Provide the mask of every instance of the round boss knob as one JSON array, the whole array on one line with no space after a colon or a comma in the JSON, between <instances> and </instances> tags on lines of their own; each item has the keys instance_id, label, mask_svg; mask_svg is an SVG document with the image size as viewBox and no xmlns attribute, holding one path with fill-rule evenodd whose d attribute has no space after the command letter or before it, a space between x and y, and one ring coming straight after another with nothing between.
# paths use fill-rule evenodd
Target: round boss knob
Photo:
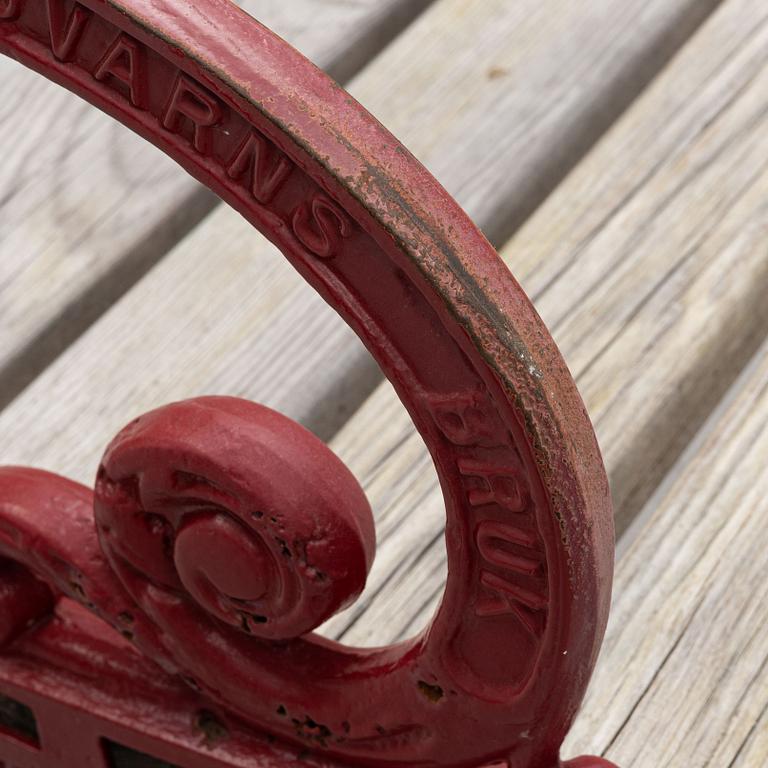
<instances>
[{"instance_id":1,"label":"round boss knob","mask_svg":"<svg viewBox=\"0 0 768 768\"><path fill-rule=\"evenodd\" d=\"M297 423L268 408L241 399L225 397L203 397L168 405L140 417L121 431L106 450L97 476L95 505L96 519L103 546L119 574L138 574L157 587L184 594L217 619L250 634L269 639L287 639L305 634L354 600L362 590L375 553L374 521L366 497L353 475L322 441Z\"/></svg>"}]
</instances>

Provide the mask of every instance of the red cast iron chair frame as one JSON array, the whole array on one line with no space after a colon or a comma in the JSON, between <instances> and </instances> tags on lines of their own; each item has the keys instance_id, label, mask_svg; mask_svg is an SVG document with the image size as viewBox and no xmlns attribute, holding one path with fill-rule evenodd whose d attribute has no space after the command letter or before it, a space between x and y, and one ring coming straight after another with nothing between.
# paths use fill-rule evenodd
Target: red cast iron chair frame
<instances>
[{"instance_id":1,"label":"red cast iron chair frame","mask_svg":"<svg viewBox=\"0 0 768 768\"><path fill-rule=\"evenodd\" d=\"M35 710L40 744L9 738L0 743L0 754L17 768L102 765L109 747L122 744L189 768L256 765L484 766L553 768L592 671L607 620L613 559L613 528L607 482L592 427L557 348L518 284L476 227L409 152L343 90L272 33L225 0L0 0L0 50L81 95L161 148L264 233L360 336L395 387L434 458L445 499L449 574L441 606L427 630L406 643L379 649L351 649L306 633L359 592L371 560L373 539L368 505L345 467L305 430L260 406L222 397L176 404L132 422L108 449L98 474L95 504L90 490L52 474L16 468L0 470L0 550L4 557L0 691ZM267 574L290 598L265 597ZM570 765L606 765L599 758L581 758ZM288 560L277 566L277 540ZM350 567L333 569L334 554Z\"/></svg>"}]
</instances>

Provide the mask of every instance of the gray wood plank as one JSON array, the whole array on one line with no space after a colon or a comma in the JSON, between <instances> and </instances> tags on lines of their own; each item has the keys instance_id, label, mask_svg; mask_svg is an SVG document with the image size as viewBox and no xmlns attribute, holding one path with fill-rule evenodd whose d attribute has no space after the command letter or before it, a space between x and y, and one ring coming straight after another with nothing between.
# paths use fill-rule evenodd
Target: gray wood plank
<instances>
[{"instance_id":1,"label":"gray wood plank","mask_svg":"<svg viewBox=\"0 0 768 768\"><path fill-rule=\"evenodd\" d=\"M602 655L583 708L567 744L567 754L588 751L603 754L623 768L657 765L697 768L731 766L758 768L768 764L768 601L768 535L765 520L768 513L768 475L765 470L768 453L768 344L764 344L672 471L639 520L617 568L613 607Z\"/></svg>"}]
</instances>

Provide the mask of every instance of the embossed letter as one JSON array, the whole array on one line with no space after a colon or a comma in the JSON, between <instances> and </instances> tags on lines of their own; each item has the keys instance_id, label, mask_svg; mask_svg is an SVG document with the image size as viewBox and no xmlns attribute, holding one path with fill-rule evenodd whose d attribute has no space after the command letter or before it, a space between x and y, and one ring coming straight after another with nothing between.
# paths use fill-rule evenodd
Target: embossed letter
<instances>
[{"instance_id":1,"label":"embossed letter","mask_svg":"<svg viewBox=\"0 0 768 768\"><path fill-rule=\"evenodd\" d=\"M510 613L515 614L528 629L535 634L540 631L538 622L533 612L545 609L548 604L547 598L544 594L524 588L501 576L489 571L481 571L481 583L490 593L486 600L478 602L475 609L475 614L482 617L502 615Z\"/></svg>"},{"instance_id":2,"label":"embossed letter","mask_svg":"<svg viewBox=\"0 0 768 768\"><path fill-rule=\"evenodd\" d=\"M21 7L21 0L0 0L0 20L15 20L20 15Z\"/></svg>"},{"instance_id":3,"label":"embossed letter","mask_svg":"<svg viewBox=\"0 0 768 768\"><path fill-rule=\"evenodd\" d=\"M492 520L484 520L479 524L476 534L476 542L480 555L487 564L504 570L502 574L486 569L481 569L480 582L486 590L486 596L476 604L475 614L482 617L513 613L534 634L539 633L541 616L536 613L546 608L548 603L546 593L537 579L529 578L541 575L544 564L543 555L536 549L537 539L535 533L513 525ZM523 553L513 550L512 546L504 547L505 543L523 549ZM523 576L522 584L517 581Z\"/></svg>"},{"instance_id":4,"label":"embossed letter","mask_svg":"<svg viewBox=\"0 0 768 768\"><path fill-rule=\"evenodd\" d=\"M255 131L251 131L235 153L227 169L228 176L233 179L240 179L250 173L252 195L259 203L264 204L270 202L290 172L292 165L288 158L284 155L265 138Z\"/></svg>"},{"instance_id":5,"label":"embossed letter","mask_svg":"<svg viewBox=\"0 0 768 768\"><path fill-rule=\"evenodd\" d=\"M480 445L488 447L499 446L505 443L506 433L487 399L478 391L462 391L443 395L432 395L428 400L431 413L436 424L448 441L458 446Z\"/></svg>"},{"instance_id":6,"label":"embossed letter","mask_svg":"<svg viewBox=\"0 0 768 768\"><path fill-rule=\"evenodd\" d=\"M62 0L47 0L51 47L55 57L63 62L70 61L74 55L76 48L91 17L91 12L76 3L68 18L66 19Z\"/></svg>"},{"instance_id":7,"label":"embossed letter","mask_svg":"<svg viewBox=\"0 0 768 768\"><path fill-rule=\"evenodd\" d=\"M136 40L125 34L121 33L107 50L94 71L94 77L100 81L104 81L111 77L123 83L128 87L132 104L137 107L144 108L146 104L145 91L146 84L145 63L145 50Z\"/></svg>"},{"instance_id":8,"label":"embossed letter","mask_svg":"<svg viewBox=\"0 0 768 768\"><path fill-rule=\"evenodd\" d=\"M476 543L481 556L490 564L515 571L525 575L533 575L541 569L541 560L539 554L535 549L537 539L535 534L513 525L491 520L483 520L478 527L476 535ZM516 545L528 550L525 556L501 547L504 543Z\"/></svg>"},{"instance_id":9,"label":"embossed letter","mask_svg":"<svg viewBox=\"0 0 768 768\"><path fill-rule=\"evenodd\" d=\"M345 213L328 198L322 194L318 194L309 201L302 204L295 210L292 222L294 233L301 243L318 257L327 258L333 256L337 251L342 237L347 237L351 230L350 224Z\"/></svg>"},{"instance_id":10,"label":"embossed letter","mask_svg":"<svg viewBox=\"0 0 768 768\"><path fill-rule=\"evenodd\" d=\"M473 488L468 491L468 501L474 507L489 504L497 504L510 512L522 512L525 508L525 499L521 490L518 472L512 467L498 466L480 461L461 459L457 462L459 470L462 475L479 479L483 481L483 487Z\"/></svg>"},{"instance_id":11,"label":"embossed letter","mask_svg":"<svg viewBox=\"0 0 768 768\"><path fill-rule=\"evenodd\" d=\"M209 154L211 147L211 127L215 125L221 120L222 114L221 106L214 96L199 85L182 74L178 75L172 94L163 115L162 122L163 127L175 133L179 133L183 122L186 118L194 124L193 145L197 151L203 154Z\"/></svg>"}]
</instances>

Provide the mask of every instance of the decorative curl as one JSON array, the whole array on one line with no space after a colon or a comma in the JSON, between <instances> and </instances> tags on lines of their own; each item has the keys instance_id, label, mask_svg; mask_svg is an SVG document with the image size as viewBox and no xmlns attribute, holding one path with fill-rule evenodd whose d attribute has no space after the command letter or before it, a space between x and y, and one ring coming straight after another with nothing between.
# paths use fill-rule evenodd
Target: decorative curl
<instances>
[{"instance_id":1,"label":"decorative curl","mask_svg":"<svg viewBox=\"0 0 768 768\"><path fill-rule=\"evenodd\" d=\"M360 595L375 552L374 522L365 495L347 468L320 440L295 422L265 407L236 398L204 397L169 405L138 418L119 433L105 452L97 477L94 508L102 548L128 591L152 587L189 597L217 620L264 639L281 640L303 636Z\"/></svg>"}]
</instances>

